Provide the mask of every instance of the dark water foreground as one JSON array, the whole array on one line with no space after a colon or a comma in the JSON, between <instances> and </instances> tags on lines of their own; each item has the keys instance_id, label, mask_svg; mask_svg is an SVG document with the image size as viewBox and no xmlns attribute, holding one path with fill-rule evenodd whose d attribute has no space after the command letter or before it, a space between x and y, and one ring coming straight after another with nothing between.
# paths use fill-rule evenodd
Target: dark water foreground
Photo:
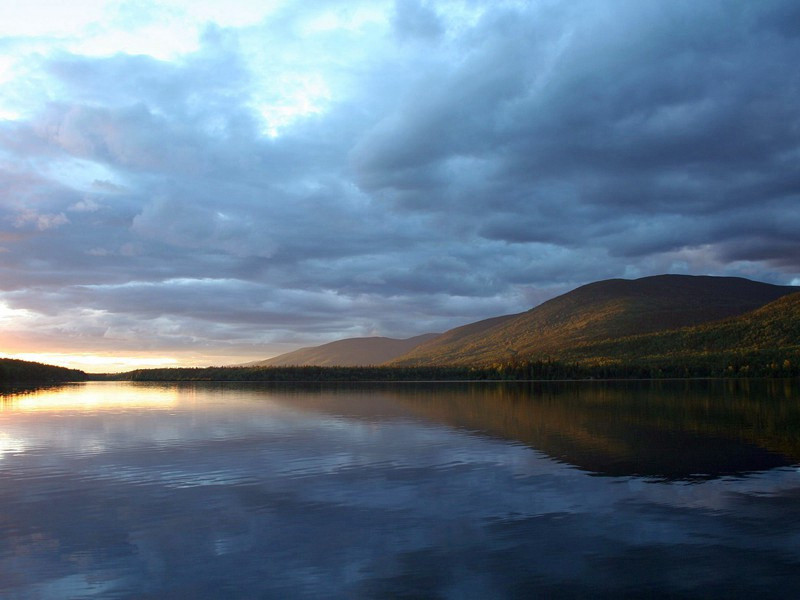
<instances>
[{"instance_id":1,"label":"dark water foreground","mask_svg":"<svg viewBox=\"0 0 800 600\"><path fill-rule=\"evenodd\" d=\"M0 395L0 598L346 598L725 597L790 597L800 589L800 395L797 382L774 381L533 384L401 384L311 387L271 385L87 383Z\"/></svg>"}]
</instances>

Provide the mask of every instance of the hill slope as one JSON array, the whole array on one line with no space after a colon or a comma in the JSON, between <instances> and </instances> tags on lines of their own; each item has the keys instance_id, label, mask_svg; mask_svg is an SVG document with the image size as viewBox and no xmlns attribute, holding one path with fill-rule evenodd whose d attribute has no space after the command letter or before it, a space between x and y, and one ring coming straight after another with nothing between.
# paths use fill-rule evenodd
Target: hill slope
<instances>
[{"instance_id":1,"label":"hill slope","mask_svg":"<svg viewBox=\"0 0 800 600\"><path fill-rule=\"evenodd\" d=\"M306 347L265 360L247 364L247 366L361 366L376 365L389 361L410 351L418 345L438 336L435 332L406 339L397 339L381 337L349 338L314 347Z\"/></svg>"},{"instance_id":2,"label":"hill slope","mask_svg":"<svg viewBox=\"0 0 800 600\"><path fill-rule=\"evenodd\" d=\"M431 364L454 365L477 365L521 359L564 358L576 347L603 341L696 325L743 314L800 289L795 287L771 285L740 278L674 275L663 275L632 280L614 279L589 284L550 300L524 313L500 318L497 322L462 335L453 335L459 330L451 330L389 363L397 366Z\"/></svg>"},{"instance_id":3,"label":"hill slope","mask_svg":"<svg viewBox=\"0 0 800 600\"><path fill-rule=\"evenodd\" d=\"M733 356L753 356L760 355L776 363L776 368L783 368L783 360L793 361L800 353L800 293L793 293L746 314L716 322L691 327L634 336L576 347L564 353L565 359L594 363L623 362L645 364L696 363L700 362L713 363L729 359Z\"/></svg>"},{"instance_id":4,"label":"hill slope","mask_svg":"<svg viewBox=\"0 0 800 600\"><path fill-rule=\"evenodd\" d=\"M77 381L87 380L87 375L83 371L33 362L12 359L0 358L0 385L16 383L35 383Z\"/></svg>"}]
</instances>

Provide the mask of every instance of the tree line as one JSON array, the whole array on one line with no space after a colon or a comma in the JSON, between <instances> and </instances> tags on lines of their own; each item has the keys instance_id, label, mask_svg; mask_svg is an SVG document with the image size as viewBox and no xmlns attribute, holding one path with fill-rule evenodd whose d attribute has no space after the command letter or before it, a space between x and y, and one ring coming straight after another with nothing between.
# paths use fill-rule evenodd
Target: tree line
<instances>
[{"instance_id":1,"label":"tree line","mask_svg":"<svg viewBox=\"0 0 800 600\"><path fill-rule=\"evenodd\" d=\"M73 381L83 381L88 378L87 374L79 370L14 359L0 359L0 384L33 383L51 383Z\"/></svg>"},{"instance_id":2,"label":"tree line","mask_svg":"<svg viewBox=\"0 0 800 600\"><path fill-rule=\"evenodd\" d=\"M752 354L687 358L676 361L625 363L613 361L589 363L559 361L550 359L513 361L481 366L340 367L303 366L293 367L223 367L144 369L106 377L113 379L135 381L271 381L279 382L410 381L490 381L605 379L634 379L724 377L742 378L757 377L800 377L800 355L784 356Z\"/></svg>"}]
</instances>

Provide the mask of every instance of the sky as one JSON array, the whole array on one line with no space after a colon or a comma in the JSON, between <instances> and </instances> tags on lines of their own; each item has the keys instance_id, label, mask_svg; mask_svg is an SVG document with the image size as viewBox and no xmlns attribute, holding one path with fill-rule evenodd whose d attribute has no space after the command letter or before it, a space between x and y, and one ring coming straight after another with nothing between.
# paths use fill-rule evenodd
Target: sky
<instances>
[{"instance_id":1,"label":"sky","mask_svg":"<svg viewBox=\"0 0 800 600\"><path fill-rule=\"evenodd\" d=\"M533 0L344 1L80 0L72 2L0 0L0 354L103 372L141 367L236 364L350 336L409 337L527 308L593 280L670 273L740 276L780 284L800 283L800 3L789 1Z\"/></svg>"}]
</instances>

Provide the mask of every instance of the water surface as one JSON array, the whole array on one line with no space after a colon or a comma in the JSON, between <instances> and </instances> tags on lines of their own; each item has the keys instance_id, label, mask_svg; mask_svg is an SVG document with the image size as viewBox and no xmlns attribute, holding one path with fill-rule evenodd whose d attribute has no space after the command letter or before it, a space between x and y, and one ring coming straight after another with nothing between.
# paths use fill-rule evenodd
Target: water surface
<instances>
[{"instance_id":1,"label":"water surface","mask_svg":"<svg viewBox=\"0 0 800 600\"><path fill-rule=\"evenodd\" d=\"M681 597L734 596L786 597L800 582L800 397L796 381L529 384L408 384L316 386L88 383L0 395L0 598L374 598L397 597L454 598L653 596Z\"/></svg>"}]
</instances>

